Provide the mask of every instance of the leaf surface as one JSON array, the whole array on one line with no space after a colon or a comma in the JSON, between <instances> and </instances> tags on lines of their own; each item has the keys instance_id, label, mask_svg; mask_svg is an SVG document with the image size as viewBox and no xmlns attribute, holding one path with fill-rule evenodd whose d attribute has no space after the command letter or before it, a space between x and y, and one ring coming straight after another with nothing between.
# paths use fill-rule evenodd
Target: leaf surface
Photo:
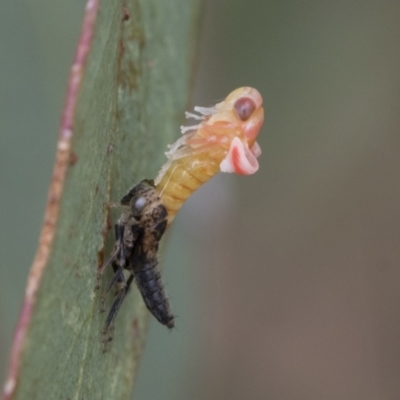
<instances>
[{"instance_id":1,"label":"leaf surface","mask_svg":"<svg viewBox=\"0 0 400 400\"><path fill-rule=\"evenodd\" d=\"M118 201L128 189L143 178L153 178L163 162L166 145L176 139L188 97L201 8L199 0L88 0L81 36L72 68L61 126L56 159L39 246L28 280L26 294L15 336L8 379L5 386L4 399L124 399L129 398L146 337L149 315L136 288L129 293L117 318L114 339L107 353L102 355L101 332L106 315L99 313L100 293L94 291L97 269L113 246L113 233L109 225L118 217L118 211L108 211L107 202ZM108 298L106 305L110 307L113 298Z\"/></svg>"}]
</instances>

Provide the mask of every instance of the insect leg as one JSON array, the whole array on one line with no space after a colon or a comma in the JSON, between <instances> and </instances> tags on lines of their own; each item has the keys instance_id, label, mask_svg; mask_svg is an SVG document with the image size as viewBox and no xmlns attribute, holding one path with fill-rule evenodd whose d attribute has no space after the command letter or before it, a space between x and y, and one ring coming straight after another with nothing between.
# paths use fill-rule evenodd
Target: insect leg
<instances>
[{"instance_id":1,"label":"insect leg","mask_svg":"<svg viewBox=\"0 0 400 400\"><path fill-rule=\"evenodd\" d=\"M96 290L100 289L101 285L101 278L108 266L112 264L117 258L121 260L121 255L124 255L123 240L124 230L124 226L116 223L115 228L115 245L113 251L109 257L98 271L97 276L97 283L95 288Z\"/></svg>"},{"instance_id":2,"label":"insect leg","mask_svg":"<svg viewBox=\"0 0 400 400\"><path fill-rule=\"evenodd\" d=\"M121 286L116 298L110 310L103 328L103 334L105 337L103 341L105 343L112 340L112 335L106 335L112 331L112 326L118 312L127 292L127 283L122 273L120 276L124 283L123 286Z\"/></svg>"},{"instance_id":3,"label":"insect leg","mask_svg":"<svg viewBox=\"0 0 400 400\"><path fill-rule=\"evenodd\" d=\"M123 275L123 271L125 264L125 248L123 239L124 235L125 226L121 224L115 224L115 239L116 237L115 247L114 251L101 268L98 273L98 282L97 287L100 287L100 283L101 277L104 273L107 267L111 264L114 270L114 274L105 291L102 295L100 301L100 312L105 312L105 300L106 296L117 281L121 285L123 286L125 285L125 280Z\"/></svg>"},{"instance_id":4,"label":"insect leg","mask_svg":"<svg viewBox=\"0 0 400 400\"><path fill-rule=\"evenodd\" d=\"M114 250L110 256L105 262L102 266L98 271L97 274L97 285L96 283L95 290L96 290L100 289L101 285L101 278L108 266L115 260L117 256L120 251L120 245L116 245Z\"/></svg>"},{"instance_id":5,"label":"insect leg","mask_svg":"<svg viewBox=\"0 0 400 400\"><path fill-rule=\"evenodd\" d=\"M105 291L102 293L101 300L100 312L104 312L105 310L105 299L107 295L115 284L117 282L123 286L126 284L124 282L123 269L118 267L113 266L115 272L112 278L109 282Z\"/></svg>"}]
</instances>

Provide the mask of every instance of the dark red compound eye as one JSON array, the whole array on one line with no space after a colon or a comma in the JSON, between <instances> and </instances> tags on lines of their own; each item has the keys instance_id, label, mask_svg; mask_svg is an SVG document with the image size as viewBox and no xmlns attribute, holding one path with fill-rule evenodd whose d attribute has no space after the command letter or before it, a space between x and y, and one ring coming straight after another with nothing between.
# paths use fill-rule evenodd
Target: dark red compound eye
<instances>
[{"instance_id":1,"label":"dark red compound eye","mask_svg":"<svg viewBox=\"0 0 400 400\"><path fill-rule=\"evenodd\" d=\"M240 120L244 121L248 120L255 110L256 106L254 101L251 98L247 97L242 97L235 102L234 107L235 110Z\"/></svg>"}]
</instances>

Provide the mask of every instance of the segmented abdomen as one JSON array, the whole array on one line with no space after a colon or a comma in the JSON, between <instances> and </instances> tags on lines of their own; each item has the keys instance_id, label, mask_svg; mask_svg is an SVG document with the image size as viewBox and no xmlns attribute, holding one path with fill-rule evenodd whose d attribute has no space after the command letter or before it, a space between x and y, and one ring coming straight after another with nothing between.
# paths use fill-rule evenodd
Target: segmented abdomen
<instances>
[{"instance_id":1,"label":"segmented abdomen","mask_svg":"<svg viewBox=\"0 0 400 400\"><path fill-rule=\"evenodd\" d=\"M181 158L173 161L159 183L157 184L156 189L159 192L162 204L165 206L168 212L168 225L172 222L180 208L190 195L202 185L220 171L220 164L225 154L224 150L216 148L209 151Z\"/></svg>"},{"instance_id":2,"label":"segmented abdomen","mask_svg":"<svg viewBox=\"0 0 400 400\"><path fill-rule=\"evenodd\" d=\"M144 301L147 307L160 323L166 326L170 329L174 327L174 319L168 299L165 292L163 283L156 263L147 262L138 272L135 273L134 278L140 291Z\"/></svg>"}]
</instances>

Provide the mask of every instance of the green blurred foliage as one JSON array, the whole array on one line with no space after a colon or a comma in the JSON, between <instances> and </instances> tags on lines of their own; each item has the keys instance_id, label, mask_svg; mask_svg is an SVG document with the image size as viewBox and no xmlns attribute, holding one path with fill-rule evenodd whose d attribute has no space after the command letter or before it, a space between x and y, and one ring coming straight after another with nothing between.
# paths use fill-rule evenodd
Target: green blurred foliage
<instances>
[{"instance_id":1,"label":"green blurred foliage","mask_svg":"<svg viewBox=\"0 0 400 400\"><path fill-rule=\"evenodd\" d=\"M52 171L61 113L64 100L67 79L81 28L84 9L82 1L56 2L46 0L1 2L0 9L0 184L3 189L0 194L0 258L0 377L4 377L9 355L13 331L21 305L28 271L35 253L44 212L49 184Z\"/></svg>"}]
</instances>

